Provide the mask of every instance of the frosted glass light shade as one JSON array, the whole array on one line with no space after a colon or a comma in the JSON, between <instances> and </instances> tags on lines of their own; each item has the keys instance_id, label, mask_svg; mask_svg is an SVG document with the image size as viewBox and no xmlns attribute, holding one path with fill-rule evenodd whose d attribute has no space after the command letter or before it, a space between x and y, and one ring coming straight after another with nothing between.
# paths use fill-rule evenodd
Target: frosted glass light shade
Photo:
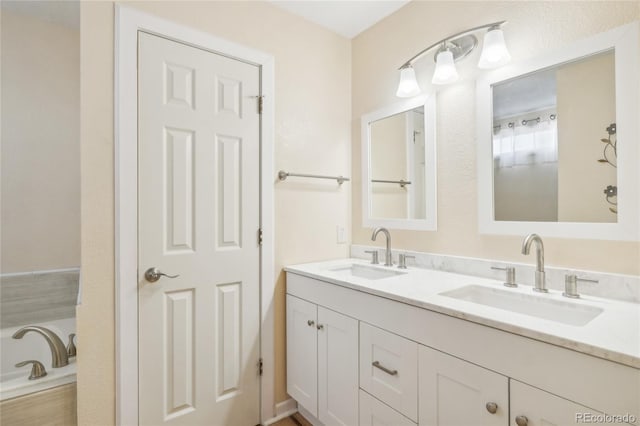
<instances>
[{"instance_id":1,"label":"frosted glass light shade","mask_svg":"<svg viewBox=\"0 0 640 426\"><path fill-rule=\"evenodd\" d=\"M453 55L451 51L445 50L437 54L436 61L436 66L432 80L432 83L440 85L453 83L458 80L458 73L454 61Z\"/></svg>"},{"instance_id":2,"label":"frosted glass light shade","mask_svg":"<svg viewBox=\"0 0 640 426\"><path fill-rule=\"evenodd\" d=\"M416 79L415 70L410 66L400 69L400 79L397 91L395 96L402 97L412 97L418 95L421 91Z\"/></svg>"},{"instance_id":3,"label":"frosted glass light shade","mask_svg":"<svg viewBox=\"0 0 640 426\"><path fill-rule=\"evenodd\" d=\"M487 32L484 37L483 47L480 59L478 65L479 68L486 69L498 67L504 65L510 61L511 57L508 51L505 43L503 31L498 27Z\"/></svg>"}]
</instances>

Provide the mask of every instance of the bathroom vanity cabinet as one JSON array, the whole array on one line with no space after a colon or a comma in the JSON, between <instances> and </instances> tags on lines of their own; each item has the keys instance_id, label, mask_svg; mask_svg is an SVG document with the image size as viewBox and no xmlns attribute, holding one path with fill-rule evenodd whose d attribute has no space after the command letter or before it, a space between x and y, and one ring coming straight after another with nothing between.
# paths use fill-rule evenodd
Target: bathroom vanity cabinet
<instances>
[{"instance_id":1,"label":"bathroom vanity cabinet","mask_svg":"<svg viewBox=\"0 0 640 426\"><path fill-rule=\"evenodd\" d=\"M287 294L287 392L311 414L326 425L355 425L358 421L358 321L352 318L293 296Z\"/></svg>"},{"instance_id":2,"label":"bathroom vanity cabinet","mask_svg":"<svg viewBox=\"0 0 640 426\"><path fill-rule=\"evenodd\" d=\"M494 328L369 293L364 289L350 288L289 271L287 275L287 391L306 411L325 425L443 425L447 424L506 425L577 424L589 414L625 415L635 425L640 414L640 369Z\"/></svg>"}]
</instances>

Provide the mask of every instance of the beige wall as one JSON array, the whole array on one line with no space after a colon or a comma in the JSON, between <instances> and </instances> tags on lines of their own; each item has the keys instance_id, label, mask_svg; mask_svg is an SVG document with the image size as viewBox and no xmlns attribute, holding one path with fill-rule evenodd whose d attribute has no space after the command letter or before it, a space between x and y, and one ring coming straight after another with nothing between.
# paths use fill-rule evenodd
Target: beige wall
<instances>
[{"instance_id":1,"label":"beige wall","mask_svg":"<svg viewBox=\"0 0 640 426\"><path fill-rule=\"evenodd\" d=\"M505 35L514 61L533 57L551 49L640 18L640 2L492 2L480 1L458 2L436 1L414 1L352 40L352 117L353 189L353 243L370 244L370 231L361 225L360 138L359 117L364 113L398 101L395 96L398 66L431 43L456 32L490 22L506 19ZM393 231L393 246L399 248L437 253L525 262L534 261L519 254L522 237L482 235L478 234L475 129L475 74L479 51L459 63L460 82L440 89L437 100L438 232ZM632 274L640 274L640 243L544 238L547 263L553 265ZM420 82L429 82L434 62L428 57L415 64Z\"/></svg>"},{"instance_id":2,"label":"beige wall","mask_svg":"<svg viewBox=\"0 0 640 426\"><path fill-rule=\"evenodd\" d=\"M23 15L3 10L1 30L2 74L2 104L1 225L1 272L5 273L78 267L80 263L80 223L79 68L79 31Z\"/></svg>"},{"instance_id":3,"label":"beige wall","mask_svg":"<svg viewBox=\"0 0 640 426\"><path fill-rule=\"evenodd\" d=\"M263 2L135 2L135 7L148 12L272 54L275 58L275 169L306 173L350 175L350 44L348 40ZM84 2L81 11L82 127L82 220L83 304L78 309L78 331L82 354L78 359L78 395L79 425L107 425L115 422L114 403L114 298L113 75L113 2ZM339 187L333 182L293 179L279 183L274 175L276 240L276 290L274 306L276 321L276 402L287 399L285 386L284 305L284 277L281 271L282 265L348 256L348 245L336 245L336 225L344 226L350 234L350 183Z\"/></svg>"},{"instance_id":4,"label":"beige wall","mask_svg":"<svg viewBox=\"0 0 640 426\"><path fill-rule=\"evenodd\" d=\"M615 102L615 60L613 52L590 57L586 60L569 64L559 68L556 75L557 81L558 143L558 216L561 221L616 222L618 217L609 210L611 206L606 200L603 191L609 185L617 185L617 169L606 163L597 162L603 155L604 144L599 139L608 137L606 128L616 121ZM615 163L616 159L612 149L608 148L607 153L610 159Z\"/></svg>"}]
</instances>

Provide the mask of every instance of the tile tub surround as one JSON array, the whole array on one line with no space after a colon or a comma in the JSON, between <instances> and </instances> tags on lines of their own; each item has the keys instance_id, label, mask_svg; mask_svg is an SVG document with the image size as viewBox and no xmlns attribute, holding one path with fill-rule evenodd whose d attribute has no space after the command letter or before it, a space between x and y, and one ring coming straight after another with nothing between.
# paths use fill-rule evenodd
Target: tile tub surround
<instances>
[{"instance_id":1,"label":"tile tub surround","mask_svg":"<svg viewBox=\"0 0 640 426\"><path fill-rule=\"evenodd\" d=\"M74 317L79 285L79 268L47 271L38 271L23 273L4 274L0 276L0 329L54 320Z\"/></svg>"},{"instance_id":2,"label":"tile tub surround","mask_svg":"<svg viewBox=\"0 0 640 426\"><path fill-rule=\"evenodd\" d=\"M636 368L640 368L640 305L632 303L586 296L578 300L567 299L555 290L541 296L557 303L569 303L584 307L593 307L604 310L601 314L583 326L576 326L474 303L445 296L441 293L472 285L509 291L514 294L532 295L528 286L505 290L501 281L441 271L412 267L405 274L382 279L372 280L345 275L335 270L350 264L366 265L367 261L359 259L340 259L331 261L288 266L285 271L356 290L483 325L555 345ZM389 269L383 266L375 266L380 269Z\"/></svg>"},{"instance_id":3,"label":"tile tub surround","mask_svg":"<svg viewBox=\"0 0 640 426\"><path fill-rule=\"evenodd\" d=\"M407 261L408 268L415 267L499 280L504 280L506 276L505 271L491 269L492 266L497 267L513 266L516 270L516 283L520 285L533 286L535 273L535 251L531 250L531 254L523 257L526 262L521 263L507 262L496 260L436 254L397 249L393 249L394 264L397 264L398 254L402 253L416 257ZM547 288L564 292L565 275L574 274L581 278L598 280L598 283L578 281L578 294L636 303L640 303L640 276L625 275L581 270L545 265ZM351 245L351 257L370 260L372 256L364 250L378 250L382 257L384 249L375 246Z\"/></svg>"}]
</instances>

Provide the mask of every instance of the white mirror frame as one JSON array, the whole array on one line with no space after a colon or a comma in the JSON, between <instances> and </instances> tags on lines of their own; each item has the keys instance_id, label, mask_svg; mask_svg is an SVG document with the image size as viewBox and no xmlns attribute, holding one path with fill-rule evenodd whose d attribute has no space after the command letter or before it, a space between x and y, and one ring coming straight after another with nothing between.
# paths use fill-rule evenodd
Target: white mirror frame
<instances>
[{"instance_id":1,"label":"white mirror frame","mask_svg":"<svg viewBox=\"0 0 640 426\"><path fill-rule=\"evenodd\" d=\"M402 101L361 116L362 158L362 211L364 227L376 227L381 226L390 229L417 230L424 230L433 231L437 229L437 181L436 158L436 107L434 95L422 95ZM371 217L371 178L370 174L371 164L371 156L370 147L371 137L370 124L381 119L411 110L424 105L425 153L425 183L426 219L398 219L376 218Z\"/></svg>"},{"instance_id":2,"label":"white mirror frame","mask_svg":"<svg viewBox=\"0 0 640 426\"><path fill-rule=\"evenodd\" d=\"M549 237L609 240L640 240L640 24L640 20L590 37L538 58L485 73L477 81L477 123L478 205L479 233L486 234L526 235L533 232ZM618 149L617 161L618 165L618 221L614 223L495 221L494 216L492 137L493 114L492 85L521 76L608 50L615 49L615 96Z\"/></svg>"}]
</instances>

